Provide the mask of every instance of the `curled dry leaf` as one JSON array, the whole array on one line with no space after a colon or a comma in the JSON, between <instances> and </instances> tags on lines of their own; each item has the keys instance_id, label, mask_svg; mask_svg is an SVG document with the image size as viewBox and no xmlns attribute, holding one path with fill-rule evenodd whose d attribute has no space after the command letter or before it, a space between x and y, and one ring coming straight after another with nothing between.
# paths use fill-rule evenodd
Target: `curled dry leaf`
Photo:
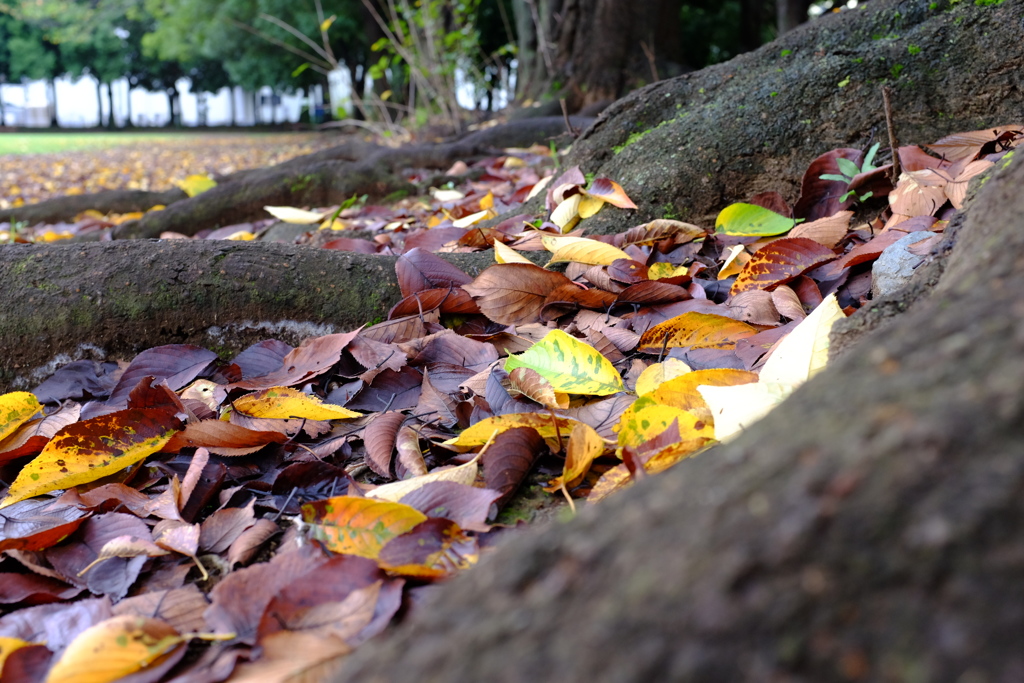
<instances>
[{"instance_id":1,"label":"curled dry leaf","mask_svg":"<svg viewBox=\"0 0 1024 683\"><path fill-rule=\"evenodd\" d=\"M430 289L458 287L469 283L474 279L453 265L429 251L417 247L408 251L397 260L395 268L400 289L404 298L419 292Z\"/></svg>"},{"instance_id":2,"label":"curled dry leaf","mask_svg":"<svg viewBox=\"0 0 1024 683\"><path fill-rule=\"evenodd\" d=\"M731 315L736 319L756 325L774 326L779 324L780 315L773 301L773 293L761 290L748 290L731 297L728 303Z\"/></svg>"},{"instance_id":3,"label":"curled dry leaf","mask_svg":"<svg viewBox=\"0 0 1024 683\"><path fill-rule=\"evenodd\" d=\"M589 470L593 461L603 453L606 447L604 440L591 426L581 423L574 426L569 439L566 450L566 457L562 474L549 482L546 489L550 492L571 484L585 475Z\"/></svg>"},{"instance_id":4,"label":"curled dry leaf","mask_svg":"<svg viewBox=\"0 0 1024 683\"><path fill-rule=\"evenodd\" d=\"M850 221L853 215L853 211L841 211L831 216L824 217L812 222L799 224L790 231L788 237L803 237L811 239L831 249L835 248L848 232Z\"/></svg>"},{"instance_id":5,"label":"curled dry leaf","mask_svg":"<svg viewBox=\"0 0 1024 683\"><path fill-rule=\"evenodd\" d=\"M399 430L407 417L402 413L397 411L389 411L375 415L365 429L363 437L367 453L366 464L376 473L381 476L391 478L392 459Z\"/></svg>"},{"instance_id":6,"label":"curled dry leaf","mask_svg":"<svg viewBox=\"0 0 1024 683\"><path fill-rule=\"evenodd\" d=\"M407 576L436 579L445 578L476 563L480 555L475 539L469 536L454 522L448 519L436 518L426 520L407 532L388 541L380 551L378 561L381 567L392 573Z\"/></svg>"},{"instance_id":7,"label":"curled dry leaf","mask_svg":"<svg viewBox=\"0 0 1024 683\"><path fill-rule=\"evenodd\" d=\"M486 487L502 494L494 503L499 511L511 497L529 472L537 458L544 451L544 434L532 427L518 426L496 435L494 441L481 458L482 462ZM573 421L566 420L566 426L580 424ZM567 435L572 432L563 427L562 433Z\"/></svg>"},{"instance_id":8,"label":"curled dry leaf","mask_svg":"<svg viewBox=\"0 0 1024 683\"><path fill-rule=\"evenodd\" d=\"M510 385L508 391L511 396L522 395L550 409L564 409L568 407L569 401L567 394L555 391L550 382L533 369L526 367L518 367L509 372Z\"/></svg>"},{"instance_id":9,"label":"curled dry leaf","mask_svg":"<svg viewBox=\"0 0 1024 683\"><path fill-rule=\"evenodd\" d=\"M623 209L637 209L636 205L627 195L622 187L617 183L606 177L598 177L593 181L585 192L589 196L601 199L602 201Z\"/></svg>"},{"instance_id":10,"label":"curled dry leaf","mask_svg":"<svg viewBox=\"0 0 1024 683\"><path fill-rule=\"evenodd\" d=\"M803 320L807 315L800 299L796 292L791 288L785 285L781 285L771 292L772 300L779 314L791 320Z\"/></svg>"},{"instance_id":11,"label":"curled dry leaf","mask_svg":"<svg viewBox=\"0 0 1024 683\"><path fill-rule=\"evenodd\" d=\"M445 481L466 485L471 485L475 482L478 472L478 455L469 462L459 466L436 470L420 476L380 486L368 492L365 497L386 501L397 502L405 496L429 483Z\"/></svg>"}]
</instances>

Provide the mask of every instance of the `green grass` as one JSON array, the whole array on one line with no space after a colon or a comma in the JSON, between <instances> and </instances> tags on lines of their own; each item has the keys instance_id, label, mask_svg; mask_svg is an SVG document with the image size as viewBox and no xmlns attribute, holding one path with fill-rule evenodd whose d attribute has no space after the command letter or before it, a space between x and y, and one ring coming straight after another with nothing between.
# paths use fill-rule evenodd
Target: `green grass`
<instances>
[{"instance_id":1,"label":"green grass","mask_svg":"<svg viewBox=\"0 0 1024 683\"><path fill-rule=\"evenodd\" d=\"M30 132L0 133L0 155L55 153L91 149L102 149L131 144L162 144L170 141L179 142L194 142L211 135L221 136L232 135L240 135L257 137L267 135L282 135L278 133L231 133L215 132L205 133L199 132L153 131L111 132L72 132Z\"/></svg>"}]
</instances>

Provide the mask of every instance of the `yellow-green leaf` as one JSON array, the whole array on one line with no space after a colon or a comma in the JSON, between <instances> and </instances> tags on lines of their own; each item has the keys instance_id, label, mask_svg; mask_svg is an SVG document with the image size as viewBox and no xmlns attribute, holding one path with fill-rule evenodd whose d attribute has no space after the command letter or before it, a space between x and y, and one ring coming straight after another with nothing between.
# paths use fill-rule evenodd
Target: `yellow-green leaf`
<instances>
[{"instance_id":1,"label":"yellow-green leaf","mask_svg":"<svg viewBox=\"0 0 1024 683\"><path fill-rule=\"evenodd\" d=\"M12 392L0 396L0 441L11 435L14 431L38 412L41 407L35 395L29 392Z\"/></svg>"},{"instance_id":2,"label":"yellow-green leaf","mask_svg":"<svg viewBox=\"0 0 1024 683\"><path fill-rule=\"evenodd\" d=\"M0 504L0 508L43 493L91 482L124 469L159 451L181 425L172 407L123 410L69 425L57 432L39 455L23 467L8 491L8 495Z\"/></svg>"},{"instance_id":3,"label":"yellow-green leaf","mask_svg":"<svg viewBox=\"0 0 1024 683\"><path fill-rule=\"evenodd\" d=\"M177 183L178 187L182 189L189 197L193 197L204 192L216 187L217 183L210 176L202 174L188 175L184 180Z\"/></svg>"},{"instance_id":4,"label":"yellow-green leaf","mask_svg":"<svg viewBox=\"0 0 1024 683\"><path fill-rule=\"evenodd\" d=\"M793 228L796 223L793 219L783 216L758 205L742 203L736 203L727 207L720 212L716 220L716 232L731 235L760 236L772 236L784 233Z\"/></svg>"},{"instance_id":5,"label":"yellow-green leaf","mask_svg":"<svg viewBox=\"0 0 1024 683\"><path fill-rule=\"evenodd\" d=\"M614 428L618 433L618 442L621 447L636 447L652 439L668 429L674 420L678 420L679 433L684 441L700 437L709 437L713 434L711 425L690 412L673 407L659 404L649 395L638 398L622 415L619 424Z\"/></svg>"},{"instance_id":6,"label":"yellow-green leaf","mask_svg":"<svg viewBox=\"0 0 1024 683\"><path fill-rule=\"evenodd\" d=\"M324 543L333 552L375 559L388 541L406 532L427 519L426 515L408 505L349 496L339 496L302 505L303 520L313 525L313 536Z\"/></svg>"},{"instance_id":7,"label":"yellow-green leaf","mask_svg":"<svg viewBox=\"0 0 1024 683\"><path fill-rule=\"evenodd\" d=\"M715 368L696 371L670 379L659 386L648 395L658 403L691 412L699 419L711 421L712 417L705 402L696 388L701 385L716 386L732 386L757 382L759 378L756 373L736 369Z\"/></svg>"},{"instance_id":8,"label":"yellow-green leaf","mask_svg":"<svg viewBox=\"0 0 1024 683\"><path fill-rule=\"evenodd\" d=\"M302 418L312 420L329 420L362 417L360 413L352 411L342 406L322 403L318 397L305 394L298 390L285 387L274 387L256 393L245 395L234 401L233 405L236 410L250 417L278 419Z\"/></svg>"},{"instance_id":9,"label":"yellow-green leaf","mask_svg":"<svg viewBox=\"0 0 1024 683\"><path fill-rule=\"evenodd\" d=\"M505 368L508 373L519 366L532 369L549 381L556 392L587 395L609 395L625 390L621 377L610 361L590 345L557 329L551 331L541 340L522 353L506 359Z\"/></svg>"}]
</instances>

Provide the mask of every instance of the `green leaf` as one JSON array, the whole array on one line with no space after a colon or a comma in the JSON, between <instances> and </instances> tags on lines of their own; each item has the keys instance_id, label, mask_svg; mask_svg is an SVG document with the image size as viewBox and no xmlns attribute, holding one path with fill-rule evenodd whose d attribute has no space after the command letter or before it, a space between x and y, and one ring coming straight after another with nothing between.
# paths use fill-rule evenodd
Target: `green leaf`
<instances>
[{"instance_id":1,"label":"green leaf","mask_svg":"<svg viewBox=\"0 0 1024 683\"><path fill-rule=\"evenodd\" d=\"M834 174L823 174L818 177L823 180L828 180L847 183L848 184L852 181L852 177L847 177L842 175Z\"/></svg>"},{"instance_id":2,"label":"green leaf","mask_svg":"<svg viewBox=\"0 0 1024 683\"><path fill-rule=\"evenodd\" d=\"M852 178L860 173L860 168L851 160L840 157L835 159L840 171L846 176Z\"/></svg>"},{"instance_id":3,"label":"green leaf","mask_svg":"<svg viewBox=\"0 0 1024 683\"><path fill-rule=\"evenodd\" d=\"M736 203L727 207L720 212L716 220L716 232L731 235L768 236L778 235L786 232L793 228L796 222L792 219L773 212L761 206L743 203Z\"/></svg>"},{"instance_id":4,"label":"green leaf","mask_svg":"<svg viewBox=\"0 0 1024 683\"><path fill-rule=\"evenodd\" d=\"M866 173L876 169L873 163L876 154L881 144L876 142L869 150L862 165L861 170L862 173Z\"/></svg>"},{"instance_id":5,"label":"green leaf","mask_svg":"<svg viewBox=\"0 0 1024 683\"><path fill-rule=\"evenodd\" d=\"M545 337L518 356L510 356L505 363L507 373L519 367L530 368L549 381L556 392L587 395L607 395L624 391L621 376L608 359L590 345L556 329L548 333Z\"/></svg>"}]
</instances>

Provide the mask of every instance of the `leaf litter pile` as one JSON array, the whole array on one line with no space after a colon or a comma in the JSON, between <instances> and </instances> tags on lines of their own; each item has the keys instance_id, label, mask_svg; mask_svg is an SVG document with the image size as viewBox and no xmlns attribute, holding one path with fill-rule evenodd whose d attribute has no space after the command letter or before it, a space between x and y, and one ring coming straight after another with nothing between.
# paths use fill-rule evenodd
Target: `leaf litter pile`
<instances>
[{"instance_id":1,"label":"leaf litter pile","mask_svg":"<svg viewBox=\"0 0 1024 683\"><path fill-rule=\"evenodd\" d=\"M382 323L313 339L296 348L277 340L262 341L228 360L198 346L172 345L147 349L127 364L78 361L66 365L33 391L0 395L0 460L4 483L0 503L0 664L4 681L241 681L328 680L348 652L409 613L438 583L471 566L523 516L503 512L523 483L541 482L550 503L592 503L732 437L762 416L826 364L830 326L870 300L873 261L909 233L921 233L910 253L925 258L964 199L968 180L1005 159L1024 136L1018 126L950 136L931 145L899 149L903 172L893 188L887 166L873 167L873 150L835 149L812 161L794 207L772 192L723 209L713 230L672 220L655 220L617 235L586 237L586 220L599 211L634 208L624 188L608 178L587 179L575 167L554 178L543 150L520 150L478 163L476 179L389 207L350 204L321 212L272 206L279 219L314 226L299 239L326 248L401 254L395 269L403 297ZM431 252L478 250L493 246L496 263L473 278ZM520 215L487 228L477 225L543 191L547 216ZM874 218L855 225L855 210Z\"/></svg>"}]
</instances>

